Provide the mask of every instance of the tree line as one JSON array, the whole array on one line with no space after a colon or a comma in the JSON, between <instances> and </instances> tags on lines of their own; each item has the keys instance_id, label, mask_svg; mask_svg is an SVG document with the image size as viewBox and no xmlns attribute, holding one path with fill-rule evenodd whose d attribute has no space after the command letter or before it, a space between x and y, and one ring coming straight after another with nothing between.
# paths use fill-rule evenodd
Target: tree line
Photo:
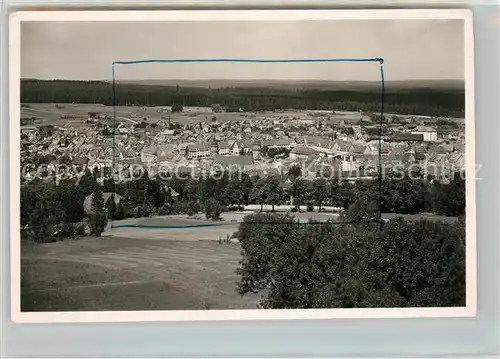
<instances>
[{"instance_id":1,"label":"tree line","mask_svg":"<svg viewBox=\"0 0 500 359\"><path fill-rule=\"evenodd\" d=\"M326 90L267 88L195 88L189 87L129 84L117 83L116 88L115 105L154 106L174 106L175 111L182 111L182 106L196 106L209 107L215 103L234 110L255 111L289 109L307 109L379 112L381 107L381 97L379 91L359 90ZM21 103L95 103L107 105L113 105L112 83L100 81L29 80L25 79L21 81ZM386 113L413 114L440 117L464 117L465 99L465 90L418 89L410 90L390 90L386 90L384 107Z\"/></svg>"},{"instance_id":2,"label":"tree line","mask_svg":"<svg viewBox=\"0 0 500 359\"><path fill-rule=\"evenodd\" d=\"M192 215L203 211L208 219L218 219L222 212L228 210L238 210L249 204L268 205L272 206L273 212L275 206L289 204L291 211L300 211L305 204L310 212L317 206L321 212L326 205L337 207L345 212L358 200L365 201L367 208L374 212L412 214L427 212L449 216L460 216L465 214L465 182L460 173L456 173L448 184L425 177L418 178L407 176L400 179L393 175L386 176L380 185L379 179L350 181L329 180L320 178L313 181L300 178L300 168L291 167L289 177L294 180L286 187L280 178L271 176L262 178L222 171L217 177L211 176L205 179L195 179L187 175L183 177L175 176L168 180L150 176L146 170L140 178L115 184L111 179L100 180L97 171L87 170L80 179L66 179L59 182L36 179L21 185L21 224L24 234L36 241L45 242L87 233L98 235L103 231L108 220L117 220L134 217L147 217L155 215L187 214ZM92 194L92 216L84 210L84 199ZM107 203L99 202L103 192L116 193L117 197L110 196ZM84 229L86 220L90 229ZM121 196L121 201L114 200Z\"/></svg>"}]
</instances>

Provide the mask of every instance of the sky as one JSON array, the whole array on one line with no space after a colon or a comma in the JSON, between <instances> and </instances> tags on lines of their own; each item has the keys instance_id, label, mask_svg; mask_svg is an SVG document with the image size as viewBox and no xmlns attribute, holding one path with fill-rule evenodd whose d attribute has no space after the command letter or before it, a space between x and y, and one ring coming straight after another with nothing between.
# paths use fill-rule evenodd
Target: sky
<instances>
[{"instance_id":1,"label":"sky","mask_svg":"<svg viewBox=\"0 0 500 359\"><path fill-rule=\"evenodd\" d=\"M362 58L383 57L386 81L415 80L464 80L464 29L462 20L330 20L326 21L292 22L51 22L23 22L21 30L21 78L91 80L111 80L111 65L112 61L178 58L247 58L276 59L309 58ZM373 63L251 64L218 63L188 64L159 64L117 65L116 80L168 80L243 79L361 81L380 81L379 64Z\"/></svg>"}]
</instances>

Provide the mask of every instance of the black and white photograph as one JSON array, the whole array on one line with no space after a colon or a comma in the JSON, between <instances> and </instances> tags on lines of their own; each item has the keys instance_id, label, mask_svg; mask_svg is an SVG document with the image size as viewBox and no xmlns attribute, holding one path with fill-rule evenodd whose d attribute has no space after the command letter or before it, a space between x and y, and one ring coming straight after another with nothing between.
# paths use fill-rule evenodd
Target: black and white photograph
<instances>
[{"instance_id":1,"label":"black and white photograph","mask_svg":"<svg viewBox=\"0 0 500 359\"><path fill-rule=\"evenodd\" d=\"M474 316L476 311L475 224L475 182L482 174L474 159L474 102L471 16L464 10L406 10L244 11L122 12L26 12L11 19L11 90L12 296L13 316L23 322L158 320L301 319Z\"/></svg>"}]
</instances>

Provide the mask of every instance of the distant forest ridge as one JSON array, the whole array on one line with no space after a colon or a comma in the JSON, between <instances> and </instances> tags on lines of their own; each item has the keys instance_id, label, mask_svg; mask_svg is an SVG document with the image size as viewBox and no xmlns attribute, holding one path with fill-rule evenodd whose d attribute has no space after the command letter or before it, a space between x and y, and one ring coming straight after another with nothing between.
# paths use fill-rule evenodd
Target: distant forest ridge
<instances>
[{"instance_id":1,"label":"distant forest ridge","mask_svg":"<svg viewBox=\"0 0 500 359\"><path fill-rule=\"evenodd\" d=\"M176 79L168 80L147 79L143 80L119 80L115 83L166 86L177 86L210 88L239 87L271 87L299 89L360 90L366 89L369 90L380 88L382 82L378 81L341 81L319 80L267 80L263 79L255 80L228 80L220 79L198 80L188 80ZM430 80L415 80L385 81L385 85L386 89L423 89L464 90L465 84L464 80Z\"/></svg>"},{"instance_id":2,"label":"distant forest ridge","mask_svg":"<svg viewBox=\"0 0 500 359\"><path fill-rule=\"evenodd\" d=\"M305 109L379 112L381 107L380 83L374 82L291 81L243 81L209 80L213 86L203 81L181 81L146 80L137 82L120 81L116 82L116 105L155 106L170 106L174 104L203 107L219 104L226 107L231 111L252 111L290 109ZM403 82L387 83L384 107L386 113L423 115L427 116L464 118L465 88L454 81L441 82L437 81ZM81 81L21 79L21 103L97 103L107 105L113 105L112 83L104 81Z\"/></svg>"}]
</instances>

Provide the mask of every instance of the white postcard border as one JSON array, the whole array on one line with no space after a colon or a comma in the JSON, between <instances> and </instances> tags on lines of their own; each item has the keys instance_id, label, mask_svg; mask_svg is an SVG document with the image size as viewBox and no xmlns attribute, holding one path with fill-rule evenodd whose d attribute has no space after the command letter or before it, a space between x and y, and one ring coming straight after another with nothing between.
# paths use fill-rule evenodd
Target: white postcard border
<instances>
[{"instance_id":1,"label":"white postcard border","mask_svg":"<svg viewBox=\"0 0 500 359\"><path fill-rule=\"evenodd\" d=\"M10 243L11 253L11 320L21 323L116 322L182 321L257 320L338 319L353 319L475 317L477 310L476 208L475 139L474 52L472 14L469 10L462 9L450 10L433 9L429 10L406 10L225 10L203 11L196 10L176 11L34 11L17 12L11 15L9 31L10 151L10 226L11 238ZM465 162L467 175L466 180L466 306L449 308L380 308L354 309L226 310L122 311L80 312L21 312L20 301L20 155L20 41L22 21L308 21L331 20L390 20L388 19L411 20L464 19L466 118L466 145Z\"/></svg>"}]
</instances>

